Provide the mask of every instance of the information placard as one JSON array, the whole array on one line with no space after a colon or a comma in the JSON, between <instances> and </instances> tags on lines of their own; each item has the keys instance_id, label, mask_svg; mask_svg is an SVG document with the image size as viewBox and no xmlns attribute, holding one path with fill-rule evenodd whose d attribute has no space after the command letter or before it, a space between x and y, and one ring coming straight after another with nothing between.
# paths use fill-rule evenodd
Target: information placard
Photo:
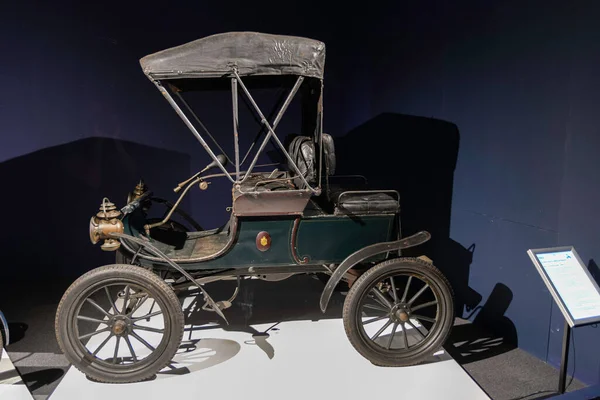
<instances>
[{"instance_id":1,"label":"information placard","mask_svg":"<svg viewBox=\"0 0 600 400\"><path fill-rule=\"evenodd\" d=\"M600 322L600 289L575 250L573 246L538 249L531 249L527 252L571 328L584 325Z\"/></svg>"}]
</instances>

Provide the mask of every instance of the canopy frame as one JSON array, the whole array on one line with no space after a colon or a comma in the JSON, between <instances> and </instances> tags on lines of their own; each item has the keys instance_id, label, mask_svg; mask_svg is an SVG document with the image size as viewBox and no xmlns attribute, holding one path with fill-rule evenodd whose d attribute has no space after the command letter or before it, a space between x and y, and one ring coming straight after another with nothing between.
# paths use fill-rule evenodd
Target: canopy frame
<instances>
[{"instance_id":1,"label":"canopy frame","mask_svg":"<svg viewBox=\"0 0 600 400\"><path fill-rule=\"evenodd\" d=\"M316 184L313 188L301 172L297 164L292 158L275 131L280 121L305 79L302 75L297 76L295 83L279 110L271 125L258 105L236 69L232 67L230 75L232 100L232 112L234 143L234 162L225 152L177 90L173 90L175 95L226 158L236 167L233 174L226 169L205 139L168 90L167 86L172 87L169 82L165 83L161 80L150 79L201 144L211 158L224 174L234 185L239 186L249 178L270 139L274 141L279 150L284 154L289 166L301 180L306 189L317 195L321 193L321 166L322 150L321 145L322 123L322 80L319 79L321 87L317 104L317 121L313 139L317 144L318 158L319 160ZM250 165L242 176L240 169L239 126L238 87L240 87L257 114L263 127L268 130ZM258 135L250 147L254 147L259 137Z\"/></svg>"}]
</instances>

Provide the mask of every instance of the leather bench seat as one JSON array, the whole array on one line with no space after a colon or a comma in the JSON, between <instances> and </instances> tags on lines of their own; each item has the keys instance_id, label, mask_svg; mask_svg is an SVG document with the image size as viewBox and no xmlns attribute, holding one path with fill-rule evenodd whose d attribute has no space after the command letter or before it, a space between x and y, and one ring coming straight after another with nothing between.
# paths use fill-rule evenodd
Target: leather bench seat
<instances>
[{"instance_id":1,"label":"leather bench seat","mask_svg":"<svg viewBox=\"0 0 600 400\"><path fill-rule=\"evenodd\" d=\"M386 214L399 212L399 203L395 194L391 193L372 191L355 191L341 195L346 190L338 189L331 192L331 197L334 202L334 214Z\"/></svg>"}]
</instances>

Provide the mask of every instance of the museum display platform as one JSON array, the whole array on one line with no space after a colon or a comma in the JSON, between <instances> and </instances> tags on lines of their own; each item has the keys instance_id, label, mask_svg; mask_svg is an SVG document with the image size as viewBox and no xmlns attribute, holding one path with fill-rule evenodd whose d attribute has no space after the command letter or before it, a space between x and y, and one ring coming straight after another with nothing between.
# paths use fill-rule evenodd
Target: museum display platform
<instances>
[{"instance_id":1,"label":"museum display platform","mask_svg":"<svg viewBox=\"0 0 600 400\"><path fill-rule=\"evenodd\" d=\"M225 390L236 392L243 390L232 387L242 383L250 394L255 392L264 397L288 394L284 385L293 382L294 391L337 394L350 392L348 375L361 377L371 388L382 382L388 385L390 375L394 380L411 379L411 384L401 388L403 393L412 393L416 390L431 391L431 397L443 390L458 397L468 394L465 387L478 391L477 384L494 400L564 398L556 393L559 370L510 343L505 338L469 321L457 318L444 352L435 355L433 363L412 367L393 369L378 368L363 360L349 344L340 319L345 292L335 292L330 309L325 315L318 309L318 300L323 287L320 281L308 276L296 276L280 282L253 281L244 283L232 308L225 310L231 327L216 326L214 313L203 312L186 313L186 331L183 344L190 346L190 328L196 351L185 354L183 345L178 360L185 366L193 363L195 367L180 368L181 375L162 373L154 381L128 385L104 385L89 381L70 365L58 348L54 334L54 313L61 296L72 280L32 283L30 295L18 302L8 301L18 293L19 285L0 284L0 297L4 312L12 322L11 341L8 352L25 385L19 385L23 394L27 388L36 400L74 397L82 391L99 398L122 389L134 394L152 392L176 394L181 397L191 387L190 395L211 390L221 398L231 398ZM590 398L580 381L569 378L566 397ZM210 293L221 299L231 294L232 283L214 283ZM240 351L225 361L215 358L217 350L225 357L229 340L236 341ZM256 341L251 334L271 328L266 343ZM204 354L202 348L211 349L217 342L223 345ZM272 348L273 359L261 348ZM315 359L319 351L325 354ZM267 390L265 382L273 387Z\"/></svg>"},{"instance_id":2,"label":"museum display platform","mask_svg":"<svg viewBox=\"0 0 600 400\"><path fill-rule=\"evenodd\" d=\"M485 393L455 360L442 350L432 355L429 361L421 365L399 368L376 367L359 355L347 340L341 318L317 320L298 320L242 326L227 326L223 324L187 325L181 347L172 364L162 370L154 380L129 384L107 384L93 382L73 367L69 369L51 396L51 400L81 399L83 392L86 399L126 398L131 399L162 399L170 396L207 397L218 399L244 398L279 399L300 399L326 397L363 400L377 393L387 392L390 387L396 387L390 393L402 394L406 398L417 397L424 399L490 399ZM104 339L100 333L90 339L89 347L97 346ZM184 310L194 301L195 296L184 300ZM137 354L144 347L137 342L134 347ZM153 333L149 331L144 338L151 342ZM106 358L114 347L107 346ZM156 319L152 318L147 326L152 326Z\"/></svg>"}]
</instances>

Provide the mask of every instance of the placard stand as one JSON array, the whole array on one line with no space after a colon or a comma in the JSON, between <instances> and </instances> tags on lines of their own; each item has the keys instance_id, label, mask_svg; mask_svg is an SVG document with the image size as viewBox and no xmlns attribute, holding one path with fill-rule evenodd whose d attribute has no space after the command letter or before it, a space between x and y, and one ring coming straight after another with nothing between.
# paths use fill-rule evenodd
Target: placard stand
<instances>
[{"instance_id":1,"label":"placard stand","mask_svg":"<svg viewBox=\"0 0 600 400\"><path fill-rule=\"evenodd\" d=\"M559 384L558 390L560 394L564 394L566 387L567 368L569 349L569 344L571 333L571 328L569 325L568 321L565 320L562 347L562 352L560 369Z\"/></svg>"},{"instance_id":2,"label":"placard stand","mask_svg":"<svg viewBox=\"0 0 600 400\"><path fill-rule=\"evenodd\" d=\"M560 394L564 393L566 388L567 368L571 334L571 329L600 322L600 289L572 245L560 247L539 249L529 249L527 252L563 315L565 319L558 390Z\"/></svg>"}]
</instances>

